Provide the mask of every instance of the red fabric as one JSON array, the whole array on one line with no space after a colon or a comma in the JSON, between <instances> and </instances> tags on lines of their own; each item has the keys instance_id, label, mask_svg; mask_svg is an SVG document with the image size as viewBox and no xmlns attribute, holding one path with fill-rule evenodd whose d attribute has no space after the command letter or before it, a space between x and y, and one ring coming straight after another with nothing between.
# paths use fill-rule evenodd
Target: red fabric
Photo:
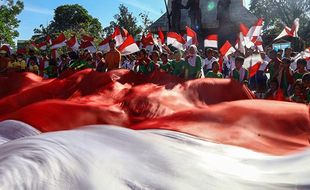
<instances>
[{"instance_id":1,"label":"red fabric","mask_svg":"<svg viewBox=\"0 0 310 190\"><path fill-rule=\"evenodd\" d=\"M221 143L245 147L257 151L277 155L287 154L301 150L309 146L310 130L309 109L306 105L283 102L264 101L250 100L255 97L246 87L234 81L226 79L202 79L185 82L181 79L164 73L155 73L151 76L140 75L126 70L118 70L107 73L100 73L90 70L84 70L77 73L67 72L58 79L50 80L43 80L31 73L15 74L0 80L0 120L13 119L23 121L44 132L73 129L81 126L95 124L109 124L118 125L138 130L149 129L166 129L191 134L203 139Z\"/></svg>"}]
</instances>

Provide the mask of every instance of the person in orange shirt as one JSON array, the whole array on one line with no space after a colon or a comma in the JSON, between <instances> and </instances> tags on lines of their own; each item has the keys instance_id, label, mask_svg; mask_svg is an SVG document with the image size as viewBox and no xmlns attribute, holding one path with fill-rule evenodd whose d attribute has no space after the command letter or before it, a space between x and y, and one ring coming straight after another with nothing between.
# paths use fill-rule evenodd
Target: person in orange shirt
<instances>
[{"instance_id":1,"label":"person in orange shirt","mask_svg":"<svg viewBox=\"0 0 310 190\"><path fill-rule=\"evenodd\" d=\"M111 39L109 42L110 50L105 56L106 66L107 64L107 70L109 71L113 70L118 69L120 68L121 58L121 54L116 48L116 43L115 39Z\"/></svg>"}]
</instances>

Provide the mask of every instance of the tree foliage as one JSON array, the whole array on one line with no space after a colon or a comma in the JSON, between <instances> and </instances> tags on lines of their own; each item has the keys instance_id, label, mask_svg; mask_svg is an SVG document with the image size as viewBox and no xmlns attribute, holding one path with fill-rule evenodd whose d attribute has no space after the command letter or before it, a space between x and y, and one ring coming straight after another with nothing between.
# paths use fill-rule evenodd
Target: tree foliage
<instances>
[{"instance_id":1,"label":"tree foliage","mask_svg":"<svg viewBox=\"0 0 310 190\"><path fill-rule=\"evenodd\" d=\"M252 0L250 4L250 11L256 15L256 16L264 18L265 22L264 29L264 33L274 35L278 34L283 30L284 26L291 26L296 18L300 18L300 29L299 34L302 39L309 42L310 40L310 5L309 0Z\"/></svg>"},{"instance_id":2,"label":"tree foliage","mask_svg":"<svg viewBox=\"0 0 310 190\"><path fill-rule=\"evenodd\" d=\"M109 26L103 29L106 36L110 35L113 31L114 27L117 26L127 29L130 34L134 36L138 35L142 31L142 27L138 25L138 23L137 18L132 14L134 13L129 12L128 8L125 5L121 4L120 3L119 9L119 13L114 16L115 21L111 21Z\"/></svg>"},{"instance_id":3,"label":"tree foliage","mask_svg":"<svg viewBox=\"0 0 310 190\"><path fill-rule=\"evenodd\" d=\"M139 15L142 21L142 29L143 31L142 30L143 33L147 32L148 28L153 24L153 22L149 17L149 12L142 12L144 13L140 13Z\"/></svg>"},{"instance_id":4,"label":"tree foliage","mask_svg":"<svg viewBox=\"0 0 310 190\"><path fill-rule=\"evenodd\" d=\"M19 15L22 11L24 7L23 1L19 0L15 2L13 1L15 0L8 0L4 1L0 1L0 38L1 42L6 43L13 45L14 45L14 38L18 37L19 35L18 31L16 30L19 26L20 20L17 19L17 15Z\"/></svg>"},{"instance_id":5,"label":"tree foliage","mask_svg":"<svg viewBox=\"0 0 310 190\"><path fill-rule=\"evenodd\" d=\"M85 34L91 35L97 38L101 38L102 32L102 28L101 24L97 18L93 18L88 12L87 10L80 5L76 4L71 5L63 5L56 8L54 12L54 17L50 24L46 27L40 25L40 28L33 29L35 34L33 37L35 39L44 38L48 35L55 36L62 32L68 33L72 33Z\"/></svg>"}]
</instances>

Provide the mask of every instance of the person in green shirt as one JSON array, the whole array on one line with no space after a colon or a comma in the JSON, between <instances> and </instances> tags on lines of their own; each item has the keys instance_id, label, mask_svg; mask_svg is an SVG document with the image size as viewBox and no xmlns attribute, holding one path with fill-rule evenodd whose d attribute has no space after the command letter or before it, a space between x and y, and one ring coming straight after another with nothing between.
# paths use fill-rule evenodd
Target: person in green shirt
<instances>
[{"instance_id":1,"label":"person in green shirt","mask_svg":"<svg viewBox=\"0 0 310 190\"><path fill-rule=\"evenodd\" d=\"M151 61L147 66L147 71L148 73L152 73L160 68L161 62L159 60L159 52L157 51L153 51L151 57Z\"/></svg>"},{"instance_id":2,"label":"person in green shirt","mask_svg":"<svg viewBox=\"0 0 310 190\"><path fill-rule=\"evenodd\" d=\"M198 51L196 46L195 45L191 45L188 51L188 54L186 58L185 72L185 77L187 80L198 79L196 78L201 78L202 70L202 60L200 56L198 55Z\"/></svg>"},{"instance_id":3,"label":"person in green shirt","mask_svg":"<svg viewBox=\"0 0 310 190\"><path fill-rule=\"evenodd\" d=\"M307 73L303 76L302 81L305 91L306 99L306 101L309 105L310 101L310 73Z\"/></svg>"},{"instance_id":4,"label":"person in green shirt","mask_svg":"<svg viewBox=\"0 0 310 190\"><path fill-rule=\"evenodd\" d=\"M297 62L297 68L293 75L295 81L299 80L297 79L302 79L303 75L307 73L307 70L306 72L305 68L307 64L307 61L304 59L299 59Z\"/></svg>"},{"instance_id":5,"label":"person in green shirt","mask_svg":"<svg viewBox=\"0 0 310 190\"><path fill-rule=\"evenodd\" d=\"M212 71L210 71L206 74L206 78L223 78L223 76L221 72L219 72L220 66L218 62L216 61L215 60L212 64Z\"/></svg>"},{"instance_id":6,"label":"person in green shirt","mask_svg":"<svg viewBox=\"0 0 310 190\"><path fill-rule=\"evenodd\" d=\"M247 81L248 81L249 77L249 73L248 70L243 67L244 61L244 57L240 56L238 56L235 60L235 62L236 68L232 71L231 76L232 79L241 82L239 83L243 83Z\"/></svg>"},{"instance_id":7,"label":"person in green shirt","mask_svg":"<svg viewBox=\"0 0 310 190\"><path fill-rule=\"evenodd\" d=\"M172 75L184 78L185 72L185 67L187 64L185 60L183 59L182 58L183 54L181 50L176 50L174 53L174 59L171 63L171 73Z\"/></svg>"},{"instance_id":8,"label":"person in green shirt","mask_svg":"<svg viewBox=\"0 0 310 190\"><path fill-rule=\"evenodd\" d=\"M169 73L171 70L171 63L170 63L168 58L168 54L164 53L162 53L161 56L160 70L164 72L165 72Z\"/></svg>"}]
</instances>

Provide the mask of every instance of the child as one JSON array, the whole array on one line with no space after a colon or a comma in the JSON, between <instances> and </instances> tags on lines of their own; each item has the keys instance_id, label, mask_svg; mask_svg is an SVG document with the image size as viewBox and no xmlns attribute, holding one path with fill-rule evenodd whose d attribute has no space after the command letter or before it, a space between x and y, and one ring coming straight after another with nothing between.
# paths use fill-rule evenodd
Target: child
<instances>
[{"instance_id":1,"label":"child","mask_svg":"<svg viewBox=\"0 0 310 190\"><path fill-rule=\"evenodd\" d=\"M206 78L223 78L223 76L221 72L219 72L220 65L219 64L217 61L214 61L212 64L212 71L209 71L206 76Z\"/></svg>"},{"instance_id":2,"label":"child","mask_svg":"<svg viewBox=\"0 0 310 190\"><path fill-rule=\"evenodd\" d=\"M305 91L306 99L306 101L309 105L310 101L310 73L307 73L303 76L302 81Z\"/></svg>"},{"instance_id":3,"label":"child","mask_svg":"<svg viewBox=\"0 0 310 190\"><path fill-rule=\"evenodd\" d=\"M303 75L308 72L305 69L305 68L307 65L307 61L304 59L299 59L297 62L297 68L293 75L295 81L299 80L297 79L302 79Z\"/></svg>"},{"instance_id":4,"label":"child","mask_svg":"<svg viewBox=\"0 0 310 190\"><path fill-rule=\"evenodd\" d=\"M302 80L300 79L299 79L294 83L293 88L294 93L293 94L290 98L291 101L298 103L305 103L305 96L303 88Z\"/></svg>"},{"instance_id":5,"label":"child","mask_svg":"<svg viewBox=\"0 0 310 190\"><path fill-rule=\"evenodd\" d=\"M235 59L235 64L236 68L232 71L231 76L231 78L235 80L241 82L239 83L244 83L244 81L248 81L249 77L249 74L248 70L243 67L244 62L244 58L245 57L239 56Z\"/></svg>"},{"instance_id":6,"label":"child","mask_svg":"<svg viewBox=\"0 0 310 190\"><path fill-rule=\"evenodd\" d=\"M171 70L171 63L170 63L168 58L168 54L164 53L162 53L161 56L161 61L162 61L160 65L160 67L161 71L169 73Z\"/></svg>"},{"instance_id":7,"label":"child","mask_svg":"<svg viewBox=\"0 0 310 190\"><path fill-rule=\"evenodd\" d=\"M185 73L185 67L186 63L185 60L182 59L182 51L178 50L177 49L174 53L174 59L171 63L171 74L175 76L182 77L184 77Z\"/></svg>"},{"instance_id":8,"label":"child","mask_svg":"<svg viewBox=\"0 0 310 190\"><path fill-rule=\"evenodd\" d=\"M36 63L36 60L32 59L34 58L29 58L28 63L29 63L28 70L28 71L38 75L39 73L39 67Z\"/></svg>"},{"instance_id":9,"label":"child","mask_svg":"<svg viewBox=\"0 0 310 190\"><path fill-rule=\"evenodd\" d=\"M285 99L283 91L279 88L279 85L278 80L274 79L269 82L269 87L270 87L266 93L265 98L268 100L273 100L284 101Z\"/></svg>"}]
</instances>

